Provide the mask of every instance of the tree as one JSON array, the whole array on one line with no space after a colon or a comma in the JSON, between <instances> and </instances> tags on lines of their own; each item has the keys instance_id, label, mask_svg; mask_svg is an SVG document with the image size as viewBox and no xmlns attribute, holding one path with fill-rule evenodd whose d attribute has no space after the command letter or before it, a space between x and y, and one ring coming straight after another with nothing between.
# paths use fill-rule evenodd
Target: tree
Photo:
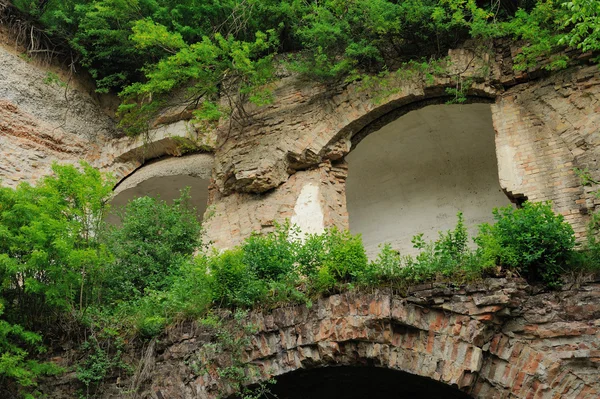
<instances>
[{"instance_id":1,"label":"tree","mask_svg":"<svg viewBox=\"0 0 600 399\"><path fill-rule=\"evenodd\" d=\"M201 226L197 219L195 209L189 205L189 191L185 190L171 207L164 201L150 197L143 197L130 201L121 216L122 222L121 226L115 226L109 231L106 241L115 257L110 267L108 286L109 299L114 301L138 298L148 289L157 290L165 289L171 282L172 276L176 274L185 260L190 257L200 244Z\"/></svg>"}]
</instances>

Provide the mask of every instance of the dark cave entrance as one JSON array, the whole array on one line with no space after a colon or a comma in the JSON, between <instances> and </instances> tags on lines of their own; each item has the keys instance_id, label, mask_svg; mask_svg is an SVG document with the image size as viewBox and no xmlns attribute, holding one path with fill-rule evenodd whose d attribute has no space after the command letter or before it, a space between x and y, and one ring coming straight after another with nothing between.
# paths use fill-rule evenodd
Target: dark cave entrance
<instances>
[{"instance_id":1,"label":"dark cave entrance","mask_svg":"<svg viewBox=\"0 0 600 399\"><path fill-rule=\"evenodd\" d=\"M457 388L434 380L400 371L375 367L361 367L341 366L339 367L327 367L296 371L278 377L275 384L268 387L272 394L265 394L261 399L269 399L273 398L284 399L373 399L379 398L402 399L435 399L439 398L452 399L466 399L471 397Z\"/></svg>"}]
</instances>

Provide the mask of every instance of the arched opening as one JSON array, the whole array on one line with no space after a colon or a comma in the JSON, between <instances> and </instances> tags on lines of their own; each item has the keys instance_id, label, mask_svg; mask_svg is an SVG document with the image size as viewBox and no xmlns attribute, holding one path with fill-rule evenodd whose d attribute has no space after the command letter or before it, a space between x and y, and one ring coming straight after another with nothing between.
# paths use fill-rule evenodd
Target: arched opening
<instances>
[{"instance_id":1,"label":"arched opening","mask_svg":"<svg viewBox=\"0 0 600 399\"><path fill-rule=\"evenodd\" d=\"M279 399L329 399L333 398L356 399L372 398L401 399L427 399L434 398L465 399L471 397L456 388L431 379L396 370L374 367L368 367L338 366L301 370L285 374L277 378L275 384L268 387L270 392ZM271 395L264 395L264 399L274 397Z\"/></svg>"},{"instance_id":2,"label":"arched opening","mask_svg":"<svg viewBox=\"0 0 600 399\"><path fill-rule=\"evenodd\" d=\"M346 190L350 229L353 233L361 233L369 256L374 258L381 243L390 242L393 248L405 254L414 252L410 238L419 233L424 233L427 239L436 238L438 231L450 229L455 226L457 212L462 211L472 234L478 224L492 220L492 208L511 204L499 185L491 111L488 104L468 104L464 105L430 105L410 112L363 138L346 158L349 169Z\"/></svg>"},{"instance_id":3,"label":"arched opening","mask_svg":"<svg viewBox=\"0 0 600 399\"><path fill-rule=\"evenodd\" d=\"M115 187L114 196L110 202L111 212L107 218L107 222L112 224L119 223L118 212L131 200L144 196L158 197L170 203L180 197L181 190L188 187L192 206L196 209L199 221L201 220L207 208L208 194L213 158L210 154L196 154L185 157L175 157L158 160L148 163L123 180Z\"/></svg>"}]
</instances>

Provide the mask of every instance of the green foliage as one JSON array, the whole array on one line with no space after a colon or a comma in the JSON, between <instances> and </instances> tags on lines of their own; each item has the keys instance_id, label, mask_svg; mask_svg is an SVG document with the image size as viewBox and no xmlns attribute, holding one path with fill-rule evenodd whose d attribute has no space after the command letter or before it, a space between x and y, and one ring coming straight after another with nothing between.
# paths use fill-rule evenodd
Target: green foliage
<instances>
[{"instance_id":1,"label":"green foliage","mask_svg":"<svg viewBox=\"0 0 600 399\"><path fill-rule=\"evenodd\" d=\"M160 0L96 0L40 1L15 0L15 5L45 25L49 33L67 40L96 80L99 91L121 91L122 104L119 110L122 127L131 135L145 132L159 108L167 102L172 91L185 86L187 103L198 109L195 117L213 122L224 116L236 116L230 120L246 118L244 104L248 101L261 106L271 100L269 84L275 77L275 55L280 52L294 52L288 59L292 68L313 78L328 81L353 80L365 75L395 70L410 61L434 62L446 54L447 49L470 37L486 39L504 37L525 41L522 51L517 57L515 69L525 70L536 65L542 56L551 60L545 67L551 69L564 68L570 60L565 56L555 56L557 51L566 46L594 52L600 50L599 5L595 0L560 2L554 0L481 2L473 0L327 0L315 2L292 0L230 0L215 2ZM462 87L455 87L450 93L458 103L464 99Z\"/></svg>"},{"instance_id":2,"label":"green foliage","mask_svg":"<svg viewBox=\"0 0 600 399\"><path fill-rule=\"evenodd\" d=\"M600 211L596 210L590 214L590 216L587 228L587 241L583 251L581 253L577 263L580 269L598 272L600 269ZM594 190L590 192L595 199L600 198L600 191L598 188L599 181L593 177L588 168L583 169L575 168L573 170L575 174L579 178L582 185L594 187Z\"/></svg>"},{"instance_id":3,"label":"green foliage","mask_svg":"<svg viewBox=\"0 0 600 399\"><path fill-rule=\"evenodd\" d=\"M295 273L296 254L298 246L298 241L293 238L295 231L291 231L289 224L278 227L274 233L264 235L252 234L244 243L241 247L243 255L243 261L247 266L249 271L259 279L269 281L276 281L281 279L288 275Z\"/></svg>"},{"instance_id":4,"label":"green foliage","mask_svg":"<svg viewBox=\"0 0 600 399\"><path fill-rule=\"evenodd\" d=\"M362 273L367 265L367 259L360 235L353 235L347 231L341 231L334 228L326 233L323 240L322 267L330 273L339 282L351 282L356 280L358 275Z\"/></svg>"},{"instance_id":5,"label":"green foliage","mask_svg":"<svg viewBox=\"0 0 600 399\"><path fill-rule=\"evenodd\" d=\"M57 74L52 72L47 72L46 76L43 80L43 83L50 85L57 85L60 87L66 87L67 84L63 82Z\"/></svg>"},{"instance_id":6,"label":"green foliage","mask_svg":"<svg viewBox=\"0 0 600 399\"><path fill-rule=\"evenodd\" d=\"M460 283L479 278L490 272L489 268L481 263L478 253L468 248L468 236L462 213L458 212L457 226L452 230L439 233L438 239L430 242L425 241L421 233L412 239L413 246L420 251L416 256L401 256L398 252L394 251L388 243L384 245L376 260L370 263L361 280L364 286L389 286L393 288L403 289L412 284L417 284L429 281L448 281L456 283Z\"/></svg>"},{"instance_id":7,"label":"green foliage","mask_svg":"<svg viewBox=\"0 0 600 399\"><path fill-rule=\"evenodd\" d=\"M247 311L238 309L232 314L225 314L219 317L214 314L209 314L200 321L201 325L208 329L214 338L213 342L204 345L203 349L210 353L212 361L205 363L196 354L192 354L185 362L196 375L217 373L222 384L218 393L219 397L229 397L233 391L239 399L257 399L271 396L267 385L274 383L274 380L259 383L258 386L250 386L250 382L260 373L258 366L245 362L246 351L251 344L251 336L257 332L258 328L253 324L249 320Z\"/></svg>"},{"instance_id":8,"label":"green foliage","mask_svg":"<svg viewBox=\"0 0 600 399\"><path fill-rule=\"evenodd\" d=\"M417 282L428 280L437 275L448 277L452 275L465 261L470 255L467 245L468 237L462 214L459 211L457 224L454 230L445 232L440 232L438 239L428 243L423 240L422 235L415 236L412 241L414 247L422 251L414 259L410 259L407 263L412 270L410 278Z\"/></svg>"},{"instance_id":9,"label":"green foliage","mask_svg":"<svg viewBox=\"0 0 600 399\"><path fill-rule=\"evenodd\" d=\"M250 307L258 304L274 306L286 302L303 302L309 300L301 290L303 286L308 293L317 294L356 281L367 265L367 260L360 236L354 236L347 232L331 229L319 235L309 235L303 240L299 238L299 231L287 223L276 227L275 231L264 235L253 234L239 247L207 258L207 278L210 283L214 303L221 306Z\"/></svg>"},{"instance_id":10,"label":"green foliage","mask_svg":"<svg viewBox=\"0 0 600 399\"><path fill-rule=\"evenodd\" d=\"M497 265L516 272L532 280L541 280L549 286L556 286L560 284L560 277L575 245L574 233L570 225L564 221L563 215L555 215L549 203L532 203L526 202L522 209L515 209L511 206L493 210L494 218L496 222L494 225L485 224L480 227L480 233L475 240L481 249L482 261L489 265Z\"/></svg>"},{"instance_id":11,"label":"green foliage","mask_svg":"<svg viewBox=\"0 0 600 399\"><path fill-rule=\"evenodd\" d=\"M77 309L81 312L87 304L94 300L104 276L105 265L111 260L106 248L98 239L98 233L102 228L104 216L107 210L106 201L111 192L112 184L102 178L100 173L87 164L82 163L81 171L73 166L53 166L54 176L45 177L35 188L23 183L15 190L0 188L0 275L9 317L17 317L29 327L52 322L50 309L69 311Z\"/></svg>"},{"instance_id":12,"label":"green foliage","mask_svg":"<svg viewBox=\"0 0 600 399\"><path fill-rule=\"evenodd\" d=\"M600 184L600 182L599 182L593 178L588 168L583 169L575 168L574 167L573 171L578 178L579 178L582 185L585 186L590 186L594 184Z\"/></svg>"},{"instance_id":13,"label":"green foliage","mask_svg":"<svg viewBox=\"0 0 600 399\"><path fill-rule=\"evenodd\" d=\"M214 302L222 306L240 306L247 307L251 306L266 296L267 291L265 282L258 280L254 274L249 270L248 266L244 261L244 252L240 249L233 249L214 256L210 258L208 265L210 272L210 284Z\"/></svg>"},{"instance_id":14,"label":"green foliage","mask_svg":"<svg viewBox=\"0 0 600 399\"><path fill-rule=\"evenodd\" d=\"M57 367L31 359L31 355L41 351L41 336L26 330L41 330L45 332L54 330L57 321L70 318L72 314L82 312L96 299L105 275L105 264L110 261L110 255L105 246L98 241L98 233L102 227L102 218L107 210L106 201L111 192L112 184L101 177L100 173L83 162L80 167L53 165L54 175L41 180L36 188L23 183L15 190L0 187L0 292L2 299L0 311L0 348L3 354L0 360L0 375L23 387L33 387L39 375L57 372Z\"/></svg>"},{"instance_id":15,"label":"green foliage","mask_svg":"<svg viewBox=\"0 0 600 399\"><path fill-rule=\"evenodd\" d=\"M41 362L31 358L30 354L38 354L44 352L44 348L41 344L42 338L40 335L26 330L21 326L17 324L12 324L7 321L0 319L0 368L0 386L8 386L11 382L16 384L21 395L25 395L36 387L38 378L45 375L55 375L61 373L63 370L51 363ZM0 303L0 317L3 313L3 304ZM9 393L0 388L0 393L8 395Z\"/></svg>"},{"instance_id":16,"label":"green foliage","mask_svg":"<svg viewBox=\"0 0 600 399\"><path fill-rule=\"evenodd\" d=\"M462 25L452 20L437 17L440 9L446 9L445 5L436 0L420 1L412 0L397 2L384 0L350 1L330 0L316 3L303 11L295 32L306 50L300 70L318 78L325 79L337 78L354 73L358 70L377 72L383 69L410 60L442 57L450 44L466 33Z\"/></svg>"},{"instance_id":17,"label":"green foliage","mask_svg":"<svg viewBox=\"0 0 600 399\"><path fill-rule=\"evenodd\" d=\"M159 336L167 326L178 320L204 317L220 308L239 310L260 307L270 308L291 303L309 303L319 296L356 287L360 289L386 287L402 291L411 285L426 282L462 283L498 273L518 273L533 281L540 280L550 287L556 287L564 270L598 270L600 248L597 242L598 220L594 214L587 251L573 256L574 238L572 228L546 204L525 203L523 209L503 208L494 211L495 225L483 224L475 240L478 249L469 248L467 230L461 213L454 229L441 233L434 241L426 242L421 234L412 239L419 252L416 256L402 256L385 244L376 260L368 262L360 237L334 228L319 234L304 235L288 223L277 226L269 234L254 234L237 247L221 252L193 254L201 248L200 227L186 191L172 206L153 198L140 198L129 203L122 215L122 224L107 230L101 221L107 210L106 203L112 184L86 163L79 167L54 165L55 175L43 179L36 188L23 184L16 189L0 188L0 267L2 306L0 310L0 380L11 389L8 397L20 390L23 395L33 391L38 377L58 372L57 367L35 360L42 350L42 335L30 331L42 331L45 337L76 331L85 337L77 373L87 396L109 378L128 369L121 359L125 339L135 336L145 339ZM244 328L222 330L215 324L217 350L239 352L244 346ZM248 377L240 357L219 366L218 374L236 389L243 389ZM577 170L578 175L588 184L597 184L588 170ZM57 332L55 325L70 326ZM249 399L255 393L242 391ZM431 70L423 66L418 73Z\"/></svg>"},{"instance_id":18,"label":"green foliage","mask_svg":"<svg viewBox=\"0 0 600 399\"><path fill-rule=\"evenodd\" d=\"M124 343L118 332L112 328L104 327L96 331L95 326L91 328L91 333L81 346L80 351L84 356L77 366L76 371L77 378L85 387L85 398L89 397L91 392L96 390L100 383L106 379L110 373L117 371L131 372L131 368L122 362L122 354Z\"/></svg>"},{"instance_id":19,"label":"green foliage","mask_svg":"<svg viewBox=\"0 0 600 399\"><path fill-rule=\"evenodd\" d=\"M167 28L155 29L156 25L145 23L136 25L137 31L130 37L139 48L146 48L150 43L165 42L161 46L178 46L177 51L161 60L153 66L144 68L146 82L132 84L120 93L124 103L119 109L123 127L135 126L135 122L142 116L146 119L155 112L162 96L189 82L193 82L187 89L187 95L198 103L204 101L208 102L196 112L196 117L212 120L218 119L223 112L211 101L217 98L220 87L226 86L232 88L226 92L233 96L240 97L236 103L239 107L245 99L260 105L269 102L269 97L264 95L264 86L270 82L273 76L272 69L272 55L261 56L278 42L272 30L266 34L257 31L254 42L236 41L233 36L225 37L218 33L212 37L204 36L201 41L188 45L182 42L180 35L172 34L167 38L162 37ZM140 132L137 127L129 132L133 134Z\"/></svg>"},{"instance_id":20,"label":"green foliage","mask_svg":"<svg viewBox=\"0 0 600 399\"><path fill-rule=\"evenodd\" d=\"M131 299L141 296L146 289L161 290L168 286L173 275L178 272L181 266L200 244L200 224L197 219L196 213L189 203L189 191L187 190L170 206L164 201L150 197L137 198L128 204L121 216L121 225L110 229L105 240L116 260L111 264L108 299L113 301Z\"/></svg>"},{"instance_id":21,"label":"green foliage","mask_svg":"<svg viewBox=\"0 0 600 399\"><path fill-rule=\"evenodd\" d=\"M565 17L561 20L565 34L560 37L559 44L577 48L585 52L591 51L594 52L600 51L600 2L593 0L575 0L573 1L565 2L561 4L563 8L567 10ZM596 57L596 62L600 61L600 57Z\"/></svg>"}]
</instances>

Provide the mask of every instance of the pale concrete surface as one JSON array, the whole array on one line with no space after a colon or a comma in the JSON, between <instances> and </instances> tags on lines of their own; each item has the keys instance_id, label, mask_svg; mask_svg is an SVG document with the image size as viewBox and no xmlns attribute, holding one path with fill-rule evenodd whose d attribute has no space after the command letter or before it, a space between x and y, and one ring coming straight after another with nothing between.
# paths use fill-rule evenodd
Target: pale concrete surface
<instances>
[{"instance_id":1,"label":"pale concrete surface","mask_svg":"<svg viewBox=\"0 0 600 399\"><path fill-rule=\"evenodd\" d=\"M307 183L303 187L296 201L294 209L294 214L291 219L291 223L299 227L300 231L300 237L303 241L308 234L321 234L324 230L324 216L320 202L320 194L318 185L311 183Z\"/></svg>"},{"instance_id":2,"label":"pale concrete surface","mask_svg":"<svg viewBox=\"0 0 600 399\"><path fill-rule=\"evenodd\" d=\"M191 204L196 208L199 219L202 219L207 207L209 182L213 161L213 156L209 154L196 154L184 157L175 157L157 161L144 166L122 181L114 190L115 197L110 202L112 210L107 220L110 223L118 223L118 218L115 211L124 206L132 199L145 196L159 197L169 203L180 196L180 191L186 187L190 187Z\"/></svg>"},{"instance_id":3,"label":"pale concrete surface","mask_svg":"<svg viewBox=\"0 0 600 399\"><path fill-rule=\"evenodd\" d=\"M379 250L377 245L388 242L403 254L414 253L411 242L413 236L422 232L427 239L436 238L438 231L455 227L457 211L462 211L471 232L475 233L478 224L492 220L492 208L511 204L499 185L490 107L487 103L466 105L433 105L411 112L370 135L358 144L346 158L349 168L346 190L350 229L353 233L361 233L369 256L373 259Z\"/></svg>"},{"instance_id":4,"label":"pale concrete surface","mask_svg":"<svg viewBox=\"0 0 600 399\"><path fill-rule=\"evenodd\" d=\"M185 175L198 177L202 179L208 180L211 176L214 157L210 154L201 153L199 154L194 154L182 157L174 157L158 160L147 164L140 168L123 180L115 187L114 192L115 196L126 190L137 186L147 180L154 177L165 177L177 175Z\"/></svg>"}]
</instances>

